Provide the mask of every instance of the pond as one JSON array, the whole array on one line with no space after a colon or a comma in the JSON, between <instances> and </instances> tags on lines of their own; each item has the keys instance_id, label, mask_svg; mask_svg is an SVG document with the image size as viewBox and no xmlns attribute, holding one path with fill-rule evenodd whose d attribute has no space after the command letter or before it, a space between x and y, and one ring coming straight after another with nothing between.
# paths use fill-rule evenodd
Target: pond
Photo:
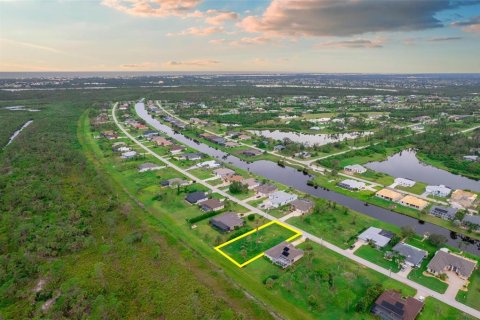
<instances>
[{"instance_id":1,"label":"pond","mask_svg":"<svg viewBox=\"0 0 480 320\"><path fill-rule=\"evenodd\" d=\"M357 132L337 134L306 134L294 132L285 132L278 130L273 131L269 130L248 130L252 133L266 138L271 138L283 142L286 138L292 140L290 141L301 143L308 146L319 145L323 145L334 142L353 139L363 136L373 134L369 131L365 132Z\"/></svg>"},{"instance_id":2,"label":"pond","mask_svg":"<svg viewBox=\"0 0 480 320\"><path fill-rule=\"evenodd\" d=\"M417 158L414 150L408 149L389 157L384 161L367 163L364 167L380 172L388 174L395 177L407 178L412 180L424 182L428 184L437 185L443 184L453 189L465 189L480 192L480 182L466 177L460 176L424 163Z\"/></svg>"}]
</instances>

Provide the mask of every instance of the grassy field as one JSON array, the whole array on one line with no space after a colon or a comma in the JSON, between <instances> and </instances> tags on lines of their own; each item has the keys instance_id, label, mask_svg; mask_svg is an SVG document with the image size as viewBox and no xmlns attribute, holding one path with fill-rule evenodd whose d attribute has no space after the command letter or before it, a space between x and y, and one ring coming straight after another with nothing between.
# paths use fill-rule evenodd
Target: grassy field
<instances>
[{"instance_id":1,"label":"grassy field","mask_svg":"<svg viewBox=\"0 0 480 320\"><path fill-rule=\"evenodd\" d=\"M232 242L225 246L221 247L222 251L231 257L236 261L241 264L260 254L295 235L296 233L278 224L272 224L249 235Z\"/></svg>"},{"instance_id":2,"label":"grassy field","mask_svg":"<svg viewBox=\"0 0 480 320\"><path fill-rule=\"evenodd\" d=\"M372 247L368 245L364 245L355 251L355 255L359 256L386 269L396 273L400 270L400 265L396 261L392 260L391 261L384 258L385 252Z\"/></svg>"},{"instance_id":3,"label":"grassy field","mask_svg":"<svg viewBox=\"0 0 480 320\"><path fill-rule=\"evenodd\" d=\"M437 278L433 276L429 276L422 274L427 270L427 266L431 257L424 260L419 268L413 269L409 274L407 278L418 283L424 286L440 293L444 293L448 287L448 285Z\"/></svg>"},{"instance_id":4,"label":"grassy field","mask_svg":"<svg viewBox=\"0 0 480 320\"><path fill-rule=\"evenodd\" d=\"M394 188L401 190L416 194L420 195L424 193L427 185L424 183L420 182L416 182L414 186L413 187L409 187L397 186Z\"/></svg>"},{"instance_id":5,"label":"grassy field","mask_svg":"<svg viewBox=\"0 0 480 320\"><path fill-rule=\"evenodd\" d=\"M417 319L420 320L446 319L465 320L473 320L476 319L464 313L457 309L449 307L448 305L436 299L428 296L425 300L425 304L423 309Z\"/></svg>"},{"instance_id":6,"label":"grassy field","mask_svg":"<svg viewBox=\"0 0 480 320\"><path fill-rule=\"evenodd\" d=\"M459 291L457 295L456 300L480 311L480 270L476 269L470 278L470 283L468 287L468 291Z\"/></svg>"}]
</instances>

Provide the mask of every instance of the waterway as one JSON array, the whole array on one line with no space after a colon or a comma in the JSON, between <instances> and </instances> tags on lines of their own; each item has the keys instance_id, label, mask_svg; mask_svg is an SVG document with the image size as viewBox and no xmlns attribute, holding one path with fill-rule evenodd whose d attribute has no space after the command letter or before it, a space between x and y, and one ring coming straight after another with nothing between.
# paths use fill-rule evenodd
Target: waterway
<instances>
[{"instance_id":1,"label":"waterway","mask_svg":"<svg viewBox=\"0 0 480 320\"><path fill-rule=\"evenodd\" d=\"M176 132L170 127L163 124L149 114L145 108L144 103L140 102L135 105L135 109L138 115L150 125L163 133L176 140L213 157L237 167L278 182L313 196L333 201L351 209L362 213L377 219L400 227L405 226L412 226L419 235L424 235L425 233L436 234L441 234L447 237L449 246L460 247L464 250L480 256L480 241L474 240L462 235L458 235L442 227L407 216L379 207L373 205L365 206L364 202L335 192L306 185L308 181L311 177L291 167L281 167L275 162L264 160L255 161L250 163L217 149L211 147L205 144L197 142L188 137Z\"/></svg>"},{"instance_id":2,"label":"waterway","mask_svg":"<svg viewBox=\"0 0 480 320\"><path fill-rule=\"evenodd\" d=\"M319 145L324 145L329 143L336 142L353 139L364 136L372 134L372 132L362 132L364 133L357 132L337 134L308 134L293 132L286 132L278 130L250 130L251 133L267 138L270 138L283 142L285 138L295 142L299 142L303 144L308 146Z\"/></svg>"},{"instance_id":3,"label":"waterway","mask_svg":"<svg viewBox=\"0 0 480 320\"><path fill-rule=\"evenodd\" d=\"M23 130L30 125L33 121L34 120L29 120L19 129L15 131L9 139L8 143L5 146L5 147L12 143L13 141L21 132Z\"/></svg>"},{"instance_id":4,"label":"waterway","mask_svg":"<svg viewBox=\"0 0 480 320\"><path fill-rule=\"evenodd\" d=\"M384 161L367 163L365 166L370 169L380 172L386 173L392 176L406 178L416 181L421 181L433 185L438 185L442 184L454 189L465 189L480 192L480 182L466 177L460 176L424 163L417 158L414 150L409 149L393 155L389 157Z\"/></svg>"}]
</instances>

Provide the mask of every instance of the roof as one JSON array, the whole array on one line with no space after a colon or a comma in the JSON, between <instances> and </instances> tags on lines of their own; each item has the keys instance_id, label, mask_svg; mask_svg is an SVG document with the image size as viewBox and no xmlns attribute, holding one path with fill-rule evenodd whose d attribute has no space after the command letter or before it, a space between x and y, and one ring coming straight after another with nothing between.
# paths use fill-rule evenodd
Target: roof
<instances>
[{"instance_id":1,"label":"roof","mask_svg":"<svg viewBox=\"0 0 480 320\"><path fill-rule=\"evenodd\" d=\"M394 182L400 184L411 185L413 186L416 182L412 180L404 178L395 178Z\"/></svg>"},{"instance_id":2,"label":"roof","mask_svg":"<svg viewBox=\"0 0 480 320\"><path fill-rule=\"evenodd\" d=\"M383 247L389 243L391 239L394 235L391 233L375 227L369 227L368 229L361 233L358 237L360 239L366 241L372 240L377 246L382 247Z\"/></svg>"},{"instance_id":3,"label":"roof","mask_svg":"<svg viewBox=\"0 0 480 320\"><path fill-rule=\"evenodd\" d=\"M426 206L427 204L428 206L428 202L419 198L415 197L411 195L407 195L400 200L401 202L416 206L421 208Z\"/></svg>"},{"instance_id":4,"label":"roof","mask_svg":"<svg viewBox=\"0 0 480 320\"><path fill-rule=\"evenodd\" d=\"M411 297L403 298L401 294L395 291L391 290L386 290L377 298L371 312L379 316L383 319L390 320L414 320L423 308L423 303L416 299Z\"/></svg>"},{"instance_id":5,"label":"roof","mask_svg":"<svg viewBox=\"0 0 480 320\"><path fill-rule=\"evenodd\" d=\"M258 193L267 194L274 192L278 188L274 185L270 184L262 184L264 185L260 185L256 190Z\"/></svg>"},{"instance_id":6,"label":"roof","mask_svg":"<svg viewBox=\"0 0 480 320\"><path fill-rule=\"evenodd\" d=\"M358 164L354 164L352 165L348 165L343 168L349 170L354 171L364 171L368 170L364 167Z\"/></svg>"},{"instance_id":7,"label":"roof","mask_svg":"<svg viewBox=\"0 0 480 320\"><path fill-rule=\"evenodd\" d=\"M159 165L152 163L145 163L140 165L139 164L138 169L141 170L157 168L159 167Z\"/></svg>"},{"instance_id":8,"label":"roof","mask_svg":"<svg viewBox=\"0 0 480 320\"><path fill-rule=\"evenodd\" d=\"M377 196L380 196L394 199L394 200L398 199L402 197L402 194L399 193L389 189L384 188L376 193Z\"/></svg>"},{"instance_id":9,"label":"roof","mask_svg":"<svg viewBox=\"0 0 480 320\"><path fill-rule=\"evenodd\" d=\"M259 185L259 182L254 178L248 178L243 181L244 184L250 187L257 186Z\"/></svg>"},{"instance_id":10,"label":"roof","mask_svg":"<svg viewBox=\"0 0 480 320\"><path fill-rule=\"evenodd\" d=\"M207 200L202 202L201 204L202 208L208 209L212 209L213 210L220 207L224 206L224 203L218 199L209 199Z\"/></svg>"},{"instance_id":11,"label":"roof","mask_svg":"<svg viewBox=\"0 0 480 320\"><path fill-rule=\"evenodd\" d=\"M165 180L160 183L163 186L177 185L181 185L185 183L187 183L189 182L180 178L173 178L171 179Z\"/></svg>"},{"instance_id":12,"label":"roof","mask_svg":"<svg viewBox=\"0 0 480 320\"><path fill-rule=\"evenodd\" d=\"M443 250L438 250L435 255L430 262L427 267L431 270L437 273L442 273L447 266L452 266L456 268L459 274L465 277L469 277L475 268L476 262L467 259L450 253Z\"/></svg>"},{"instance_id":13,"label":"roof","mask_svg":"<svg viewBox=\"0 0 480 320\"><path fill-rule=\"evenodd\" d=\"M189 193L186 198L187 201L191 203L195 203L199 201L207 198L207 194L206 196L205 192L197 191L195 192Z\"/></svg>"},{"instance_id":14,"label":"roof","mask_svg":"<svg viewBox=\"0 0 480 320\"><path fill-rule=\"evenodd\" d=\"M277 191L269 195L269 200L270 202L275 204L279 204L295 200L297 197L297 195L288 193L283 191Z\"/></svg>"},{"instance_id":15,"label":"roof","mask_svg":"<svg viewBox=\"0 0 480 320\"><path fill-rule=\"evenodd\" d=\"M457 202L463 206L466 207L470 206L477 197L478 196L474 193L458 189L452 193L451 197L451 201L453 202Z\"/></svg>"},{"instance_id":16,"label":"roof","mask_svg":"<svg viewBox=\"0 0 480 320\"><path fill-rule=\"evenodd\" d=\"M437 206L433 206L430 210L430 214L438 216L438 215L447 217L450 219L454 219L457 211L458 211L458 209L450 207Z\"/></svg>"},{"instance_id":17,"label":"roof","mask_svg":"<svg viewBox=\"0 0 480 320\"><path fill-rule=\"evenodd\" d=\"M407 244L401 242L394 246L392 250L399 253L400 255L404 256L406 261L414 265L418 265L422 262L421 261L429 254L425 251L417 248Z\"/></svg>"},{"instance_id":18,"label":"roof","mask_svg":"<svg viewBox=\"0 0 480 320\"><path fill-rule=\"evenodd\" d=\"M299 249L295 247L290 243L286 242L283 242L265 251L265 255L271 259L277 260L278 259L286 259L292 261L299 257L303 256L303 250Z\"/></svg>"},{"instance_id":19,"label":"roof","mask_svg":"<svg viewBox=\"0 0 480 320\"><path fill-rule=\"evenodd\" d=\"M235 174L235 171L232 170L228 168L217 168L219 169L215 169L213 172L217 175L223 176Z\"/></svg>"},{"instance_id":20,"label":"roof","mask_svg":"<svg viewBox=\"0 0 480 320\"><path fill-rule=\"evenodd\" d=\"M238 226L242 226L243 224L243 220L239 217L237 213L231 212L229 212L215 217L210 220L212 224L214 224L218 227L225 230L229 229L233 229Z\"/></svg>"},{"instance_id":21,"label":"roof","mask_svg":"<svg viewBox=\"0 0 480 320\"><path fill-rule=\"evenodd\" d=\"M363 182L351 179L346 179L342 181L341 181L338 185L342 187L346 187L345 186L352 189L362 189L365 187L365 183Z\"/></svg>"},{"instance_id":22,"label":"roof","mask_svg":"<svg viewBox=\"0 0 480 320\"><path fill-rule=\"evenodd\" d=\"M452 190L444 185L429 185L427 186L426 187L426 192L430 193L435 192L443 193L445 194L449 194L451 191Z\"/></svg>"},{"instance_id":23,"label":"roof","mask_svg":"<svg viewBox=\"0 0 480 320\"><path fill-rule=\"evenodd\" d=\"M464 224L465 222L473 224L480 225L480 216L478 215L465 215L463 219Z\"/></svg>"},{"instance_id":24,"label":"roof","mask_svg":"<svg viewBox=\"0 0 480 320\"><path fill-rule=\"evenodd\" d=\"M300 211L305 212L309 211L314 207L314 203L311 201L307 199L296 199L290 203L295 209Z\"/></svg>"}]
</instances>

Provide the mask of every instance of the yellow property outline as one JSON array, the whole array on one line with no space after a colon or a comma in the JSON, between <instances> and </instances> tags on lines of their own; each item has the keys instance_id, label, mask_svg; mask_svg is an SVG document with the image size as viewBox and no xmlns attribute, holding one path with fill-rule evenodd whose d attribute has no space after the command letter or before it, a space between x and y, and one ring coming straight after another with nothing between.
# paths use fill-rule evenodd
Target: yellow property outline
<instances>
[{"instance_id":1,"label":"yellow property outline","mask_svg":"<svg viewBox=\"0 0 480 320\"><path fill-rule=\"evenodd\" d=\"M302 235L302 233L295 229L277 220L273 220L261 226L243 234L222 244L218 246L214 247L214 249L226 258L237 266L241 268L254 261L264 256L265 252L263 252L245 262L241 264L220 249L223 247L242 238L246 237L250 235L274 224L277 224L295 233L294 235L283 241L289 242L298 237Z\"/></svg>"}]
</instances>

